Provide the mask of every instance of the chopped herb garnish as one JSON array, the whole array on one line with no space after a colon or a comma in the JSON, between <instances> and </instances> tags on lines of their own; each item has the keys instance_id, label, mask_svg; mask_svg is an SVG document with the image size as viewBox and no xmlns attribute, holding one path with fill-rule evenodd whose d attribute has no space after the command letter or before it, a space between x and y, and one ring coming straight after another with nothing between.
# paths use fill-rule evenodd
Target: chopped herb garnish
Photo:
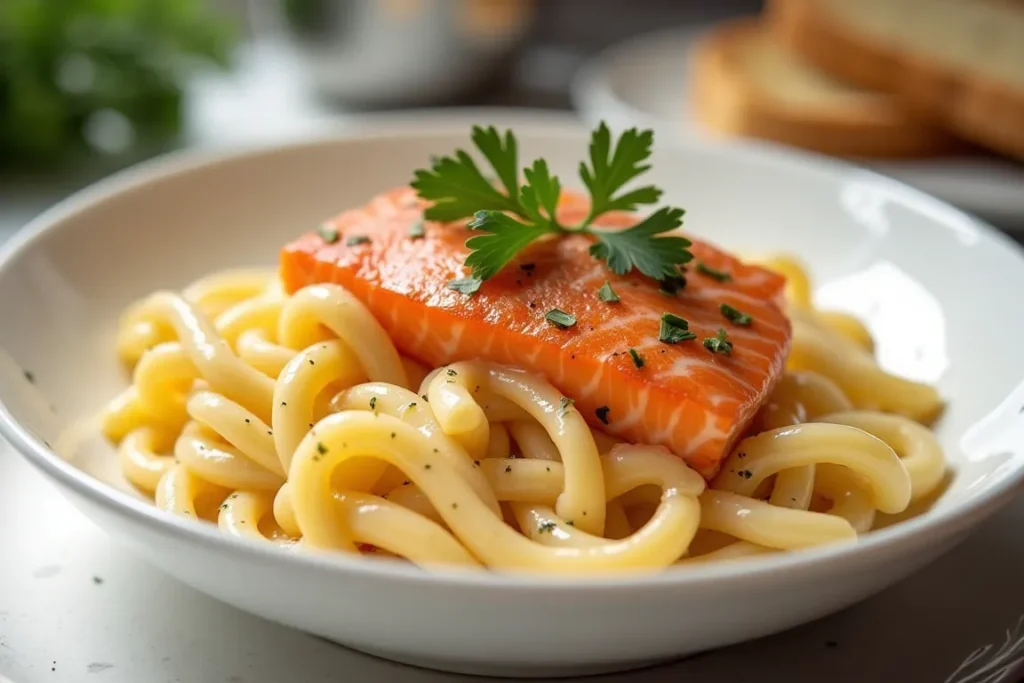
<instances>
[{"instance_id":1,"label":"chopped herb garnish","mask_svg":"<svg viewBox=\"0 0 1024 683\"><path fill-rule=\"evenodd\" d=\"M645 361L642 355L637 352L634 348L629 348L628 350L634 364L637 369L643 368L645 364Z\"/></svg>"},{"instance_id":2,"label":"chopped herb garnish","mask_svg":"<svg viewBox=\"0 0 1024 683\"><path fill-rule=\"evenodd\" d=\"M507 465L504 471L506 472L504 473L511 473L512 469L511 465Z\"/></svg>"},{"instance_id":3,"label":"chopped herb garnish","mask_svg":"<svg viewBox=\"0 0 1024 683\"><path fill-rule=\"evenodd\" d=\"M360 235L354 235L349 237L346 241L346 246L355 246L367 243L371 241L368 236Z\"/></svg>"},{"instance_id":4,"label":"chopped herb garnish","mask_svg":"<svg viewBox=\"0 0 1024 683\"><path fill-rule=\"evenodd\" d=\"M682 224L683 209L662 206L635 225L625 230L609 230L596 227L593 222L600 216L612 211L634 211L641 205L656 204L662 191L652 185L624 191L623 187L649 169L653 131L626 130L614 145L609 129L603 122L591 135L589 162L580 163L579 173L590 194L590 211L578 226L562 226L555 215L562 187L558 178L550 173L545 159L538 159L523 170L526 184L519 186L518 142L510 130L502 137L494 127L472 129L472 141L492 168L500 183L495 183L482 173L470 155L461 149L432 161L430 170L417 170L412 184L420 197L434 202L425 212L426 219L447 222L474 217L467 227L483 232L465 242L470 251L465 263L480 280L488 280L531 243L546 235L584 234L594 240L589 253L620 276L635 269L657 281L676 274L678 267L691 261L690 241L678 235L665 235Z\"/></svg>"},{"instance_id":5,"label":"chopped herb garnish","mask_svg":"<svg viewBox=\"0 0 1024 683\"><path fill-rule=\"evenodd\" d=\"M369 399L369 406L371 410L375 410L376 408L377 397L374 396Z\"/></svg>"},{"instance_id":6,"label":"chopped herb garnish","mask_svg":"<svg viewBox=\"0 0 1024 683\"><path fill-rule=\"evenodd\" d=\"M327 447L321 442L317 442L316 448L317 448L318 453L322 455L327 453L328 451Z\"/></svg>"},{"instance_id":7,"label":"chopped herb garnish","mask_svg":"<svg viewBox=\"0 0 1024 683\"><path fill-rule=\"evenodd\" d=\"M611 303L616 303L620 301L618 296L613 289L610 282L606 281L598 291L598 297L602 302Z\"/></svg>"},{"instance_id":8,"label":"chopped herb garnish","mask_svg":"<svg viewBox=\"0 0 1024 683\"><path fill-rule=\"evenodd\" d=\"M320 225L317 229L317 234L323 239L325 243L330 244L336 243L339 239L339 233L337 229L327 223Z\"/></svg>"},{"instance_id":9,"label":"chopped herb garnish","mask_svg":"<svg viewBox=\"0 0 1024 683\"><path fill-rule=\"evenodd\" d=\"M538 533L549 533L557 528L557 524L552 521L546 521L538 524Z\"/></svg>"},{"instance_id":10,"label":"chopped herb garnish","mask_svg":"<svg viewBox=\"0 0 1024 683\"><path fill-rule=\"evenodd\" d=\"M745 479L749 479L752 477L752 473L749 469L745 469L737 472L737 474L741 477Z\"/></svg>"},{"instance_id":11,"label":"chopped herb garnish","mask_svg":"<svg viewBox=\"0 0 1024 683\"><path fill-rule=\"evenodd\" d=\"M459 292L468 296L471 296L479 290L482 284L482 280L476 277L471 276L465 278L450 280L447 285L448 288Z\"/></svg>"},{"instance_id":12,"label":"chopped herb garnish","mask_svg":"<svg viewBox=\"0 0 1024 683\"><path fill-rule=\"evenodd\" d=\"M712 278L720 282L726 282L731 281L732 277L730 273L710 267L702 262L698 262L696 265L697 272Z\"/></svg>"},{"instance_id":13,"label":"chopped herb garnish","mask_svg":"<svg viewBox=\"0 0 1024 683\"><path fill-rule=\"evenodd\" d=\"M688 330L688 321L682 317L666 312L660 318L662 322L684 330Z\"/></svg>"},{"instance_id":14,"label":"chopped herb garnish","mask_svg":"<svg viewBox=\"0 0 1024 683\"><path fill-rule=\"evenodd\" d=\"M696 339L696 335L688 330L688 321L678 316L666 312L662 314L659 332L659 341L668 344L675 344L685 341Z\"/></svg>"},{"instance_id":15,"label":"chopped herb garnish","mask_svg":"<svg viewBox=\"0 0 1024 683\"><path fill-rule=\"evenodd\" d=\"M545 319L560 329L566 329L575 325L577 321L576 317L572 314L566 313L556 308L546 312Z\"/></svg>"},{"instance_id":16,"label":"chopped herb garnish","mask_svg":"<svg viewBox=\"0 0 1024 683\"><path fill-rule=\"evenodd\" d=\"M709 337L704 339L702 343L704 347L713 353L719 353L725 355L730 355L733 347L733 343L727 339L727 334L725 330L720 328L715 337Z\"/></svg>"},{"instance_id":17,"label":"chopped herb garnish","mask_svg":"<svg viewBox=\"0 0 1024 683\"><path fill-rule=\"evenodd\" d=\"M30 383L35 384L35 377L33 373L27 370L23 370L23 374L26 380Z\"/></svg>"},{"instance_id":18,"label":"chopped herb garnish","mask_svg":"<svg viewBox=\"0 0 1024 683\"><path fill-rule=\"evenodd\" d=\"M607 425L609 424L608 415L610 408L607 406L601 406L594 411L597 417L603 424Z\"/></svg>"},{"instance_id":19,"label":"chopped herb garnish","mask_svg":"<svg viewBox=\"0 0 1024 683\"><path fill-rule=\"evenodd\" d=\"M569 409L574 404L574 400L570 398L566 397L561 397L559 403L559 407L556 414L560 417L563 417Z\"/></svg>"},{"instance_id":20,"label":"chopped herb garnish","mask_svg":"<svg viewBox=\"0 0 1024 683\"><path fill-rule=\"evenodd\" d=\"M677 274L666 277L659 281L659 290L663 295L674 297L677 292L685 288L687 283L686 278Z\"/></svg>"},{"instance_id":21,"label":"chopped herb garnish","mask_svg":"<svg viewBox=\"0 0 1024 683\"><path fill-rule=\"evenodd\" d=\"M446 374L453 377L458 375L456 374L458 374L456 370L449 368L446 370Z\"/></svg>"},{"instance_id":22,"label":"chopped herb garnish","mask_svg":"<svg viewBox=\"0 0 1024 683\"><path fill-rule=\"evenodd\" d=\"M102 584L105 580L101 577L93 575L92 579L93 583L97 585L98 585Z\"/></svg>"},{"instance_id":23,"label":"chopped herb garnish","mask_svg":"<svg viewBox=\"0 0 1024 683\"><path fill-rule=\"evenodd\" d=\"M574 526L574 522L571 520L566 520L565 523L568 526Z\"/></svg>"},{"instance_id":24,"label":"chopped herb garnish","mask_svg":"<svg viewBox=\"0 0 1024 683\"><path fill-rule=\"evenodd\" d=\"M720 304L720 310L723 316L731 322L739 326L749 326L753 321L752 315L742 312L726 303Z\"/></svg>"},{"instance_id":25,"label":"chopped herb garnish","mask_svg":"<svg viewBox=\"0 0 1024 683\"><path fill-rule=\"evenodd\" d=\"M409 228L408 235L411 239L421 239L425 237L425 223L420 219Z\"/></svg>"}]
</instances>

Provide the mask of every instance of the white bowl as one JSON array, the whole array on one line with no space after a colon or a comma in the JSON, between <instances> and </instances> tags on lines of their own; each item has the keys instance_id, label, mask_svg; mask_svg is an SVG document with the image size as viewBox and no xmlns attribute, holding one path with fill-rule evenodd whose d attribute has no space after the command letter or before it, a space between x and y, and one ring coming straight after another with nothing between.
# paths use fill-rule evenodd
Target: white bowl
<instances>
[{"instance_id":1,"label":"white bowl","mask_svg":"<svg viewBox=\"0 0 1024 683\"><path fill-rule=\"evenodd\" d=\"M45 445L93 413L125 383L111 343L121 307L153 289L181 286L211 269L274 264L279 246L341 208L357 205L384 188L404 182L430 155L467 144L468 121L413 114L358 134L237 154L174 156L128 171L68 200L40 218L5 247L0 258L0 432L90 518L159 568L215 598L273 620L388 658L452 671L539 675L624 669L770 634L839 610L907 576L961 540L975 525L1009 500L1024 473L1024 356L1018 351L1024 328L1019 303L1024 287L1024 259L1007 238L938 201L867 171L762 145L735 147L696 141L656 142L652 179L666 189L666 200L687 208L687 229L733 249L794 252L813 266L820 302L866 316L884 366L938 385L950 404L938 430L956 474L938 503L918 517L868 534L856 544L677 569L649 578L556 579L488 574L426 573L402 564L295 554L222 536L215 528L165 514L131 491L120 477L112 449L91 437L60 458ZM505 115L500 122L515 126L525 155L543 155L568 179L586 148L586 131L569 124ZM46 510L25 510L24 525Z\"/></svg>"}]
</instances>

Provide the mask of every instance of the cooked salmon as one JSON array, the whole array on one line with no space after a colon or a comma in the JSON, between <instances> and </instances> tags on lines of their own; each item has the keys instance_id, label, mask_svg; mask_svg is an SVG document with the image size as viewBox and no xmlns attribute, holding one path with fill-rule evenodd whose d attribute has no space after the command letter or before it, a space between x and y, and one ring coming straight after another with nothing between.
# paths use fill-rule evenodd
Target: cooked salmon
<instances>
[{"instance_id":1,"label":"cooked salmon","mask_svg":"<svg viewBox=\"0 0 1024 683\"><path fill-rule=\"evenodd\" d=\"M468 277L466 240L474 234L462 224L423 222L424 201L410 188L399 188L378 196L363 208L346 211L326 223L338 233L314 230L282 248L280 268L285 287L291 292L314 283L340 283L369 307L403 353L431 366L480 358L540 373L570 398L592 426L629 441L665 445L706 477L712 477L733 443L741 436L780 375L791 339L791 326L782 309L784 279L769 271L746 263L711 245L694 240L686 288L670 296L656 283L635 271L620 278L588 253L590 240L582 235L542 240L529 246L470 297L447 286L451 280ZM664 312L684 318L698 338L670 344L658 340ZM558 213L563 224L576 224L586 216L587 198L564 191ZM730 354L712 352L701 342L724 329L732 346ZM605 215L594 223L600 227L628 227L639 219L623 213ZM552 308L574 315L577 323L564 328L545 319ZM753 317L748 326L738 325L722 313L723 303ZM597 292L607 280L620 301L602 302Z\"/></svg>"}]
</instances>

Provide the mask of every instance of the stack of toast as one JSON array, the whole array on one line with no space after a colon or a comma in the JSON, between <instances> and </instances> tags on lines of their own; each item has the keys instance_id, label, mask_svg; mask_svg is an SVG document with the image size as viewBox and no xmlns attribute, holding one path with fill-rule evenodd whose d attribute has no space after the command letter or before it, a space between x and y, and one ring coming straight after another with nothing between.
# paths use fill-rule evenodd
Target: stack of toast
<instances>
[{"instance_id":1,"label":"stack of toast","mask_svg":"<svg viewBox=\"0 0 1024 683\"><path fill-rule=\"evenodd\" d=\"M838 156L883 158L916 157L944 154L973 145L1024 161L1024 0L768 0L764 14L723 24L703 37L692 54L691 97L699 122L712 131L728 135L759 137Z\"/></svg>"}]
</instances>

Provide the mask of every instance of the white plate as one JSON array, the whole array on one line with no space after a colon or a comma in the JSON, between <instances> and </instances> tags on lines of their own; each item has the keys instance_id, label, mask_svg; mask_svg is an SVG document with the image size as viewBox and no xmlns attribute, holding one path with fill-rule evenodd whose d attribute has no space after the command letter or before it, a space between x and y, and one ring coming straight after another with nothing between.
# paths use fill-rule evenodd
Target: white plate
<instances>
[{"instance_id":1,"label":"white plate","mask_svg":"<svg viewBox=\"0 0 1024 683\"><path fill-rule=\"evenodd\" d=\"M574 105L584 119L592 123L603 119L619 127L640 125L666 132L675 131L686 134L701 134L687 101L688 57L695 40L705 28L686 27L669 29L636 37L608 49L583 66L574 79L572 90ZM864 161L873 169L912 185L1009 230L1024 230L1024 164L989 156L959 156L938 159Z\"/></svg>"},{"instance_id":2,"label":"white plate","mask_svg":"<svg viewBox=\"0 0 1024 683\"><path fill-rule=\"evenodd\" d=\"M0 432L99 526L171 575L238 608L386 657L451 670L539 674L609 670L662 660L783 630L848 606L910 574L962 539L975 525L1009 500L1024 471L1022 423L1024 359L1017 350L1024 326L1013 312L1024 283L1024 260L1007 239L936 200L874 174L765 146L724 146L696 140L657 143L651 180L666 188L666 200L686 207L689 230L736 249L793 249L815 266L822 301L866 315L885 365L936 383L951 401L939 433L957 474L937 505L919 518L869 534L856 544L678 570L643 579L556 579L488 574L427 574L403 565L291 553L226 537L213 528L162 513L125 487L111 450L95 438L66 460L44 446L124 385L111 345L115 321L123 305L154 288L177 287L215 268L273 263L279 245L340 208L359 204L382 188L409 180L409 172L435 152L467 144L467 121L413 113L377 130L241 154L177 155L128 171L68 200L33 223L0 252L0 319L19 322L0 327ZM524 155L543 155L568 179L586 146L586 130L507 115L501 118L516 127Z\"/></svg>"}]
</instances>

